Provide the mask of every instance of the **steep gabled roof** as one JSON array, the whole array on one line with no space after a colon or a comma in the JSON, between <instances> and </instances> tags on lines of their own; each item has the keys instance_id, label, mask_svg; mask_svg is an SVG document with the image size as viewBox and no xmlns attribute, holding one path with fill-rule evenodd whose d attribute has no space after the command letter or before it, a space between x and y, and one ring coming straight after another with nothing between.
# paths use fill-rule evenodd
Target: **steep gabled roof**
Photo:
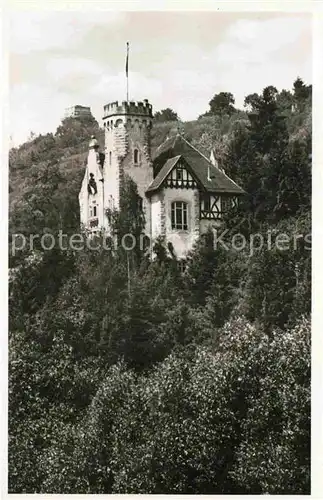
<instances>
[{"instance_id":1,"label":"steep gabled roof","mask_svg":"<svg viewBox=\"0 0 323 500\"><path fill-rule=\"evenodd\" d=\"M166 165L167 160L172 159L178 156L182 156L191 168L197 179L199 179L203 186L207 191L232 194L243 194L246 192L239 186L222 171L211 163L207 158L183 137L178 134L168 139L158 147L153 158L154 166L154 173L157 178ZM208 171L210 174L210 180L208 177Z\"/></svg>"},{"instance_id":2,"label":"steep gabled roof","mask_svg":"<svg viewBox=\"0 0 323 500\"><path fill-rule=\"evenodd\" d=\"M185 166L202 189L203 187L201 182L197 177L195 173L188 164L182 156L181 154L176 156L168 159L149 186L146 192L148 195L155 191L159 189L161 185L168 175L176 165L181 158Z\"/></svg>"}]
</instances>

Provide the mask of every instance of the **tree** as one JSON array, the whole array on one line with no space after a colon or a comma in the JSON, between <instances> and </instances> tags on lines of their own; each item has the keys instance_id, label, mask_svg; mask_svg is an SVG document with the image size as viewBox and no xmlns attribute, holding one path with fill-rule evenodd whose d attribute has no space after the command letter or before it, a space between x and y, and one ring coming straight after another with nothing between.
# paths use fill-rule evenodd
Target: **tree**
<instances>
[{"instance_id":1,"label":"tree","mask_svg":"<svg viewBox=\"0 0 323 500\"><path fill-rule=\"evenodd\" d=\"M30 131L27 141L32 142L37 136L37 134L35 132L31 131Z\"/></svg>"},{"instance_id":2,"label":"tree","mask_svg":"<svg viewBox=\"0 0 323 500\"><path fill-rule=\"evenodd\" d=\"M293 108L293 96L291 92L284 89L277 95L277 103L278 107L282 110L282 112L288 113L290 114Z\"/></svg>"},{"instance_id":3,"label":"tree","mask_svg":"<svg viewBox=\"0 0 323 500\"><path fill-rule=\"evenodd\" d=\"M88 141L90 136L98 134L99 129L98 124L93 116L82 116L75 118L69 117L63 119L61 125L59 125L56 131L55 137L60 148L71 147L75 147L85 141Z\"/></svg>"},{"instance_id":4,"label":"tree","mask_svg":"<svg viewBox=\"0 0 323 500\"><path fill-rule=\"evenodd\" d=\"M234 106L235 100L233 94L229 92L220 92L219 94L215 94L209 103L210 109L210 113L216 115L222 115L226 114L231 115L235 110Z\"/></svg>"},{"instance_id":5,"label":"tree","mask_svg":"<svg viewBox=\"0 0 323 500\"><path fill-rule=\"evenodd\" d=\"M306 102L312 95L312 85L306 86L303 81L299 76L295 81L293 85L293 90L295 102L298 109L298 110L302 111L304 108Z\"/></svg>"},{"instance_id":6,"label":"tree","mask_svg":"<svg viewBox=\"0 0 323 500\"><path fill-rule=\"evenodd\" d=\"M157 122L177 121L179 120L177 113L170 108L167 108L160 111L156 112L154 116L154 120Z\"/></svg>"},{"instance_id":7,"label":"tree","mask_svg":"<svg viewBox=\"0 0 323 500\"><path fill-rule=\"evenodd\" d=\"M240 318L229 322L218 331L213 344L209 347L183 348L173 352L150 372L138 375L121 363L109 368L83 418L68 441L64 432L62 442L56 441L46 454L53 460L43 465L47 473L41 491L60 493L72 492L77 493L226 494L304 494L309 492L310 482L310 322L303 317L294 328L283 333L276 329L270 337L262 329Z\"/></svg>"}]
</instances>

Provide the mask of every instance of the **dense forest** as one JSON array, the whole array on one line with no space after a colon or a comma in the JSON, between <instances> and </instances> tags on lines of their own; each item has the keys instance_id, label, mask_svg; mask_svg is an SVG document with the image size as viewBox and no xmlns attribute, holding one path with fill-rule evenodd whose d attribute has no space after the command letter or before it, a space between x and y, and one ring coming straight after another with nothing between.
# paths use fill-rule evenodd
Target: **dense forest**
<instances>
[{"instance_id":1,"label":"dense forest","mask_svg":"<svg viewBox=\"0 0 323 500\"><path fill-rule=\"evenodd\" d=\"M79 233L78 198L90 136L94 133L103 147L103 134L94 118L64 119L54 134L40 135L9 152L10 195L9 246L10 273L9 294L9 493L303 494L310 493L310 321L311 299L311 87L297 77L290 92L269 86L261 93L246 96L244 110L236 109L233 94L223 92L212 97L209 110L193 122L180 122L172 109L157 112L152 133L153 150L180 128L186 138L208 156L213 148L220 167L247 192L238 210L232 209L223 222L228 246L214 244L210 234L200 239L189 256L185 274L181 272L165 241L156 241L153 261L141 249L108 251L98 244L98 250L44 249L36 239L34 248L13 249L14 235ZM125 185L121 209L114 219L119 237L134 229L141 232L145 221L133 206L133 186ZM283 248L267 242L282 234L291 243ZM240 248L228 244L237 232L248 242ZM267 244L250 245L255 234Z\"/></svg>"}]
</instances>

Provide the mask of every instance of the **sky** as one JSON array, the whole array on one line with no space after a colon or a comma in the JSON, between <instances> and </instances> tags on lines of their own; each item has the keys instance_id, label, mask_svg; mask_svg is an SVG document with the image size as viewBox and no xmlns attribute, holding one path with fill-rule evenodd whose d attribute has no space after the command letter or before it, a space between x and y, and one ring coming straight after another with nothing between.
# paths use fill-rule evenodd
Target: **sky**
<instances>
[{"instance_id":1,"label":"sky","mask_svg":"<svg viewBox=\"0 0 323 500\"><path fill-rule=\"evenodd\" d=\"M129 99L142 101L146 97L156 111L169 107L175 110L182 121L193 120L209 109L208 103L215 93L230 92L234 95L237 107L243 108L244 97L250 93L259 92L268 85L275 85L278 90L291 88L298 75L308 84L312 83L311 16L305 13L259 12L185 12L57 11L19 11L10 14L9 63L10 86L9 99L11 144L16 145L26 141L32 130L35 134L54 132L61 121L66 107L78 104L90 107L95 118L102 124L103 106L109 102L126 99L126 82L125 71L126 41L130 43L129 62Z\"/></svg>"}]
</instances>

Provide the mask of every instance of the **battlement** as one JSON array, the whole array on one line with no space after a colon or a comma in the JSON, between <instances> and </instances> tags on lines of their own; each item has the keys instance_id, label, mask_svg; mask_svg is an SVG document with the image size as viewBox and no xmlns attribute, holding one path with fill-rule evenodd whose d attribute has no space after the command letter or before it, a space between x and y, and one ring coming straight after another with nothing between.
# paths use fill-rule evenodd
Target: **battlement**
<instances>
[{"instance_id":1,"label":"battlement","mask_svg":"<svg viewBox=\"0 0 323 500\"><path fill-rule=\"evenodd\" d=\"M139 101L135 102L134 101L126 102L128 101L123 101L120 103L117 101L108 104L104 106L104 114L103 119L113 116L120 115L124 116L129 115L146 116L144 117L152 118L152 105L145 98L143 102Z\"/></svg>"}]
</instances>

